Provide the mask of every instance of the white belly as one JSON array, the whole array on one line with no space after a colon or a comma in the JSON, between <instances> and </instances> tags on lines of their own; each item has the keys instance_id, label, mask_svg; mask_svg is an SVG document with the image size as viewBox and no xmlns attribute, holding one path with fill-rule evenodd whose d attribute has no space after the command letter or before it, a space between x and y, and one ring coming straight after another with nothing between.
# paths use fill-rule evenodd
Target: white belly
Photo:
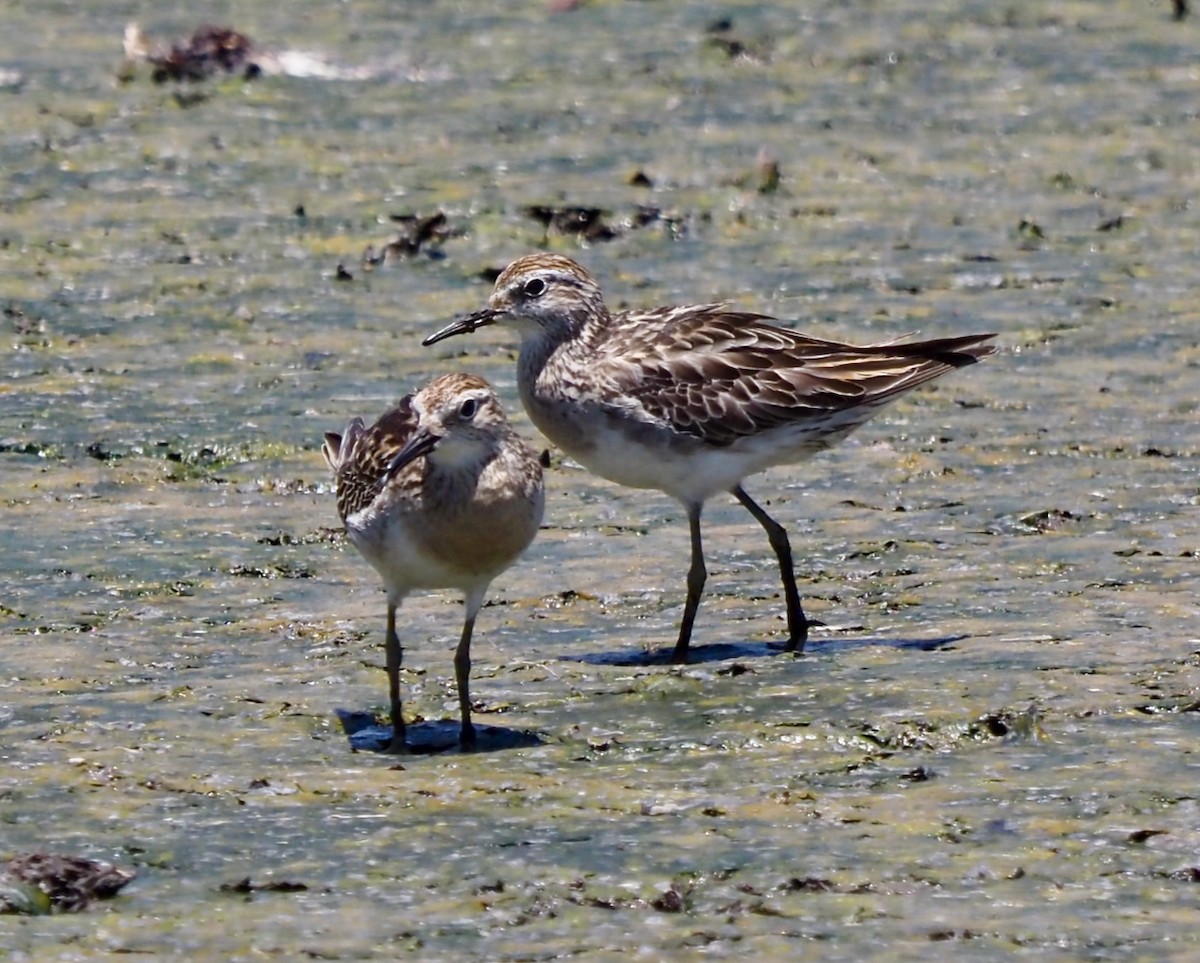
<instances>
[{"instance_id":1,"label":"white belly","mask_svg":"<svg viewBox=\"0 0 1200 963\"><path fill-rule=\"evenodd\" d=\"M775 465L799 462L828 447L829 435L816 442L812 434L787 425L727 446L717 446L657 425L635 422L582 407L563 410L536 404L526 405L532 420L546 437L596 475L625 486L663 491L685 504L700 503L717 493L730 491L745 478Z\"/></svg>"}]
</instances>

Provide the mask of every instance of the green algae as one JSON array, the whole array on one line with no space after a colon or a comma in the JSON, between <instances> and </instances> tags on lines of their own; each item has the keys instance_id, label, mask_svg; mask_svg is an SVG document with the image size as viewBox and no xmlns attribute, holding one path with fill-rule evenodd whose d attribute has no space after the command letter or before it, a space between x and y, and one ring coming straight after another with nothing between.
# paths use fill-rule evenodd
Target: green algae
<instances>
[{"instance_id":1,"label":"green algae","mask_svg":"<svg viewBox=\"0 0 1200 963\"><path fill-rule=\"evenodd\" d=\"M365 81L227 80L174 90L118 69L126 7L9 5L23 83L0 90L6 121L0 143L0 319L9 349L0 391L0 499L6 518L0 690L2 848L72 851L138 867L140 877L114 901L83 917L0 917L0 944L19 958L316 956L329 959L888 958L1189 959L1194 953L1197 512L1195 409L1193 63L1188 33L1154 5L935 3L855 6L587 4L569 13L425 3L399 15L375 3L227 10L256 39L378 69ZM750 483L792 532L807 610L825 623L800 659L770 654L784 629L771 556L755 525L719 498L705 512L710 585L695 632L700 663L681 669L644 663L674 635L688 543L683 511L661 496L617 490L554 458L545 531L481 614L474 657L481 722L540 733L540 746L400 759L350 751L334 709L381 710L383 598L373 574L339 538L319 438L452 366L491 378L517 420L511 338L499 332L425 352L419 336L487 298L485 272L542 245L579 255L618 304L726 299L850 340L997 329L1002 355L900 403L837 451ZM457 600L431 594L402 608L407 706L418 718L452 718ZM433 250L364 271L363 253L395 233L393 217L443 210L456 230ZM587 245L524 214L538 204L601 207L619 236ZM146 30L174 40L197 26L182 13L149 12ZM750 176L764 147L779 165L769 192ZM634 228L641 204L664 213Z\"/></svg>"}]
</instances>

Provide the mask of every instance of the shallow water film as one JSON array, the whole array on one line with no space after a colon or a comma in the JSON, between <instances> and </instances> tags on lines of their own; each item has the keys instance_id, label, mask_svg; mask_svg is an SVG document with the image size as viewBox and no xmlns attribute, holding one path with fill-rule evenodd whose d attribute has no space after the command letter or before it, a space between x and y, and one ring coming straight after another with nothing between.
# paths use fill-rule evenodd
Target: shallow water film
<instances>
[{"instance_id":1,"label":"shallow water film","mask_svg":"<svg viewBox=\"0 0 1200 963\"><path fill-rule=\"evenodd\" d=\"M1200 929L1200 582L1198 216L1197 23L1161 2L664 3L597 2L184 4L8 0L0 43L0 488L4 542L0 629L0 858L37 851L93 857L137 872L129 886L79 912L0 914L0 958L15 960L166 959L1195 960ZM725 299L823 336L861 341L998 331L998 355L905 397L832 452L746 485L790 531L808 615L820 621L803 656L785 655L777 566L760 528L731 497L705 509L709 582L687 668L661 664L681 612L689 548L684 511L664 495L618 489L551 451L546 524L527 556L494 584L475 631L473 688L484 751L391 755L353 749L340 717L384 712L384 599L377 578L341 536L320 438L448 370L469 369L492 381L522 434L540 441L516 401L513 335L495 328L423 349L420 337L485 302L497 268L539 248L577 256L619 307ZM449 592L413 596L401 610L406 711L434 739L457 719L452 658L463 610ZM235 27L255 44L250 61L187 81L163 75L165 54L205 23ZM127 21L137 21L158 64L121 54Z\"/></svg>"}]
</instances>

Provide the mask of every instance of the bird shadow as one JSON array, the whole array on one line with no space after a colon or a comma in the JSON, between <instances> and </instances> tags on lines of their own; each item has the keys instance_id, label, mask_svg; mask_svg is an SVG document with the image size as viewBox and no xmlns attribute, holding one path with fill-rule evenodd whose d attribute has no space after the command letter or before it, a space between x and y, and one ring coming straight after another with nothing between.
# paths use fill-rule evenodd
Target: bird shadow
<instances>
[{"instance_id":1,"label":"bird shadow","mask_svg":"<svg viewBox=\"0 0 1200 963\"><path fill-rule=\"evenodd\" d=\"M460 723L457 719L426 720L406 725L406 746L410 754L427 755L461 751L459 745ZM352 750L385 753L392 739L393 727L389 724L379 723L372 713L358 710L334 709ZM483 753L544 745L544 740L536 732L500 726L476 724L476 746L470 752Z\"/></svg>"},{"instance_id":2,"label":"bird shadow","mask_svg":"<svg viewBox=\"0 0 1200 963\"><path fill-rule=\"evenodd\" d=\"M799 656L839 649L876 647L880 646L913 651L935 651L952 645L968 637L962 634L932 638L885 638L873 637L849 639L809 639L802 653L794 653ZM687 664L692 665L787 654L784 642L732 642L691 645ZM658 648L620 649L561 656L559 660L594 665L631 666L643 667L672 664L673 646Z\"/></svg>"}]
</instances>

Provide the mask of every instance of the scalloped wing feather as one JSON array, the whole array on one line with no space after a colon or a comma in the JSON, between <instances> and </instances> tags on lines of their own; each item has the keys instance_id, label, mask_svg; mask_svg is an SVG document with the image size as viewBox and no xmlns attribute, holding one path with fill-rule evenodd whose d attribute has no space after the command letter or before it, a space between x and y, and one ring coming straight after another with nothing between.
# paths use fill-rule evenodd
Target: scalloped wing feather
<instances>
[{"instance_id":1,"label":"scalloped wing feather","mask_svg":"<svg viewBox=\"0 0 1200 963\"><path fill-rule=\"evenodd\" d=\"M645 421L656 421L720 447L740 439L790 425L802 431L807 421L815 432L828 432L832 422L849 426L866 420L885 404L913 388L992 353L994 348L983 343L993 335L973 335L904 343L892 341L859 346L811 337L771 324L772 319L762 315L727 311L720 303L612 315L600 361L611 385L631 400Z\"/></svg>"}]
</instances>

